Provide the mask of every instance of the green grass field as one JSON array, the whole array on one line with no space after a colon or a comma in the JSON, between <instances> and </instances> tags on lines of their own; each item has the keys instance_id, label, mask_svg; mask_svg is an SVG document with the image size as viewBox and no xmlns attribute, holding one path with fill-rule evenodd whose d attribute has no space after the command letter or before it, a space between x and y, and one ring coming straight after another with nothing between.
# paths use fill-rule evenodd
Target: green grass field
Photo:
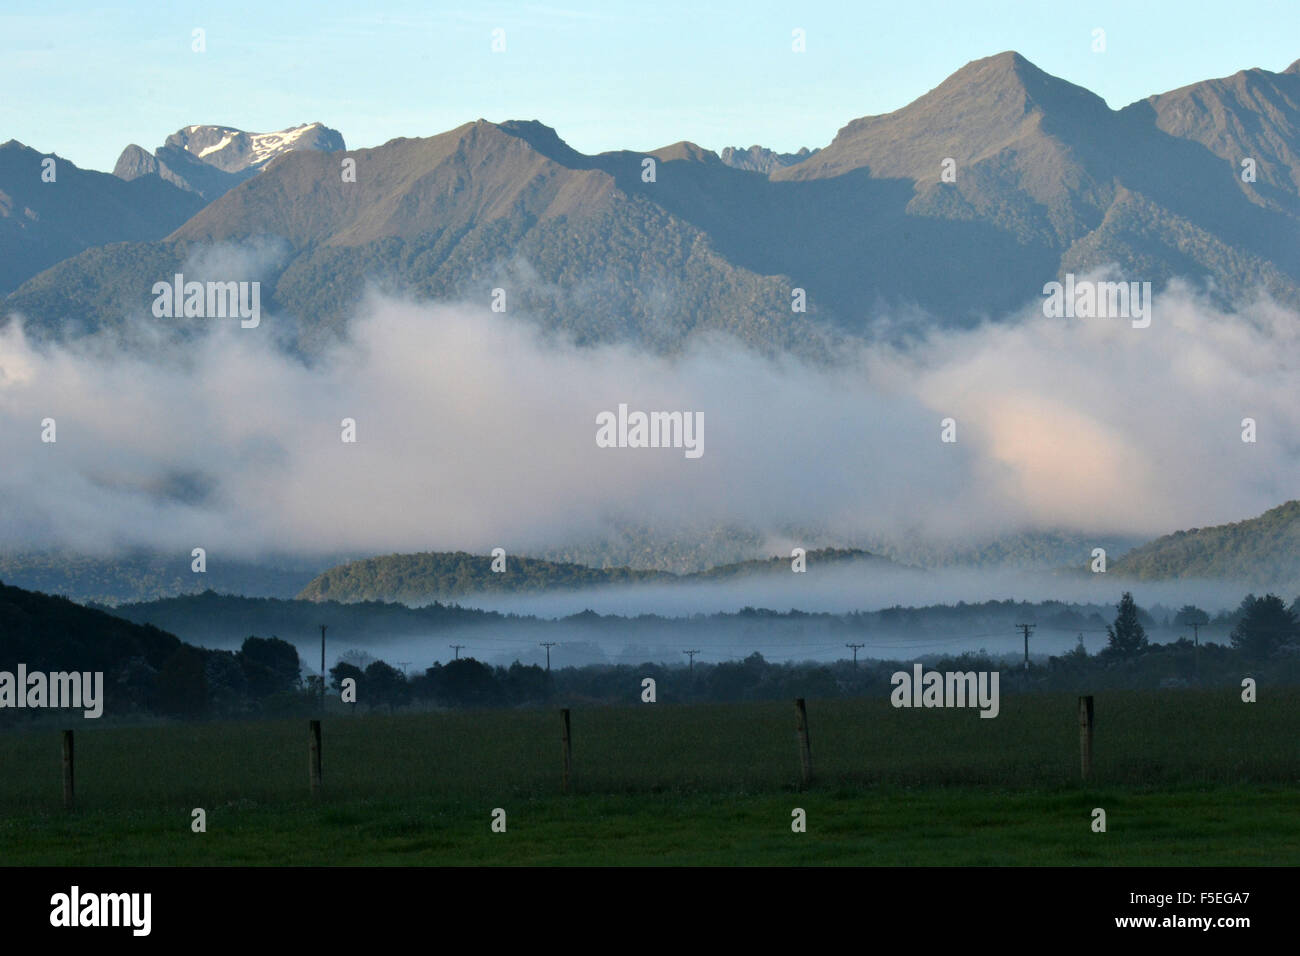
<instances>
[{"instance_id":1,"label":"green grass field","mask_svg":"<svg viewBox=\"0 0 1300 956\"><path fill-rule=\"evenodd\" d=\"M894 710L884 699L808 701L815 783L802 792L791 702L575 709L572 716L575 794L560 795L560 721L555 709L325 717L323 737L324 796L318 803L307 795L307 720L116 727L79 722L77 729L77 811L61 810L60 745L56 728L0 733L0 862L7 864L879 864L1288 865L1300 861L1300 696L1280 693L1246 705L1232 692L1167 691L1097 694L1094 777L1080 783L1075 696L1003 695L1000 717L982 720L975 710ZM1091 832L1092 808L1107 810L1107 833ZM191 810L207 811L207 833L190 832ZM807 833L791 832L791 810L807 811ZM506 833L490 831L491 812L506 810Z\"/></svg>"}]
</instances>

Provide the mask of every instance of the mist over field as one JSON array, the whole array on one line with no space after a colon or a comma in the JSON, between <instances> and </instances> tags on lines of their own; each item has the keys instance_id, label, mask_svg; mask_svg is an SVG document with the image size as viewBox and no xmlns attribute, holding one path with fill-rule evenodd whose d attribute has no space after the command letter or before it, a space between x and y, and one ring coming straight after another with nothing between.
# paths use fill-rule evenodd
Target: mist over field
<instances>
[{"instance_id":1,"label":"mist over field","mask_svg":"<svg viewBox=\"0 0 1300 956\"><path fill-rule=\"evenodd\" d=\"M1050 574L1013 570L866 568L849 564L818 567L812 563L806 573L775 573L716 583L651 584L510 595L474 595L455 600L461 606L543 619L546 625L482 625L433 631L422 637L367 634L351 638L367 651L388 661L411 661L419 668L450 656L449 644L463 643L462 654L498 664L545 662L539 640L560 641L551 654L556 665L600 663L680 663L685 646L701 648L706 661L741 659L757 651L771 662L844 660L846 640L864 641L863 659L908 659L937 654L987 653L1020 658L1023 638L1011 625L948 625L937 635L934 623L921 627L905 615L895 626L881 622L868 634L845 633L842 622L779 617L711 618L693 631L683 629L679 621L698 615L736 614L746 608L834 615L990 601L1038 602L1051 601L1099 606L1101 619L1074 627L1041 622L1031 648L1034 658L1074 650L1079 637L1090 654L1107 646L1106 629L1122 592L1130 590L1141 607L1170 609L1192 603L1212 613L1234 610L1251 587L1222 581L1135 581L1116 574ZM316 669L320 646L312 640L297 641L305 666ZM1153 642L1173 641L1189 629L1152 630ZM599 622L578 617L586 612L628 620ZM1224 636L1202 631L1202 639L1223 640ZM1041 616L1033 610L1020 614L1032 622ZM340 633L338 650L351 639Z\"/></svg>"},{"instance_id":2,"label":"mist over field","mask_svg":"<svg viewBox=\"0 0 1300 956\"><path fill-rule=\"evenodd\" d=\"M1037 527L1144 536L1256 514L1292 494L1300 446L1281 438L1300 427L1300 316L1266 301L1227 316L1183 286L1156 298L1151 328L1133 329L1125 319L1046 319L1035 301L1010 321L918 340L908 347L861 346L833 367L764 358L729 341L704 339L673 360L618 346L574 348L522 321L467 306L427 305L371 296L349 339L309 364L275 347L273 315L254 331L216 320L198 341L140 356L94 340L35 348L13 320L0 335L0 443L20 449L0 475L0 540L8 547L63 547L87 554L139 547L244 558L260 554L437 550L524 553L600 535L614 521L634 521L668 531L722 522L762 529L788 554L783 527L826 527L842 537L888 533L950 542ZM595 446L596 416L624 402L632 409L703 412L702 457L688 460L681 449L609 449ZM1244 417L1258 421L1259 443L1240 441ZM57 420L58 443L40 443L41 421ZM357 443L340 442L340 421L357 421ZM957 442L940 442L940 421L955 418Z\"/></svg>"},{"instance_id":3,"label":"mist over field","mask_svg":"<svg viewBox=\"0 0 1300 956\"><path fill-rule=\"evenodd\" d=\"M500 667L518 661L526 665L545 665L546 653L539 641L555 641L551 654L552 667L565 667L598 664L631 664L686 665L686 648L698 649L697 662L703 664L742 660L757 652L769 663L816 661L826 663L847 660L846 640L860 642L859 660L916 660L935 656L982 652L1009 659L1013 667L1023 653L1022 635L1011 627L919 636L902 627L868 635L842 631L829 623L715 621L689 632L676 620L618 622L615 626L561 621L547 630L491 624L434 631L422 636L400 636L382 633L335 637L327 649L327 668L343 654L358 650L416 674L438 661L444 664L456 655L452 645L460 645L459 655ZM1036 631L1030 653L1036 661L1075 650L1080 628ZM319 672L320 641L306 636L289 640L299 652L304 674ZM1082 628L1083 644L1091 655L1107 646L1104 628ZM195 644L237 651L238 640ZM1163 640L1164 633L1151 635L1153 641Z\"/></svg>"},{"instance_id":4,"label":"mist over field","mask_svg":"<svg viewBox=\"0 0 1300 956\"><path fill-rule=\"evenodd\" d=\"M431 628L426 635L332 632L330 659L352 646L390 662L411 662L412 672L452 657L451 643L463 644L461 654L496 664L545 663L540 641L558 641L551 654L555 667L599 663L683 663L686 647L701 649L700 661L737 660L757 651L771 662L844 660L846 641L862 641L861 658L912 660L931 655L985 652L1020 659L1024 646L1010 619L1038 622L1030 652L1035 659L1071 652L1079 641L1094 655L1108 644L1105 625L1111 623L1121 592L1130 590L1141 607L1155 609L1152 643L1170 642L1191 634L1190 628L1162 627L1171 610L1192 603L1214 614L1234 611L1249 588L1218 581L1135 582L1116 575L1053 576L1004 571L871 572L869 580L854 570L830 567L801 574L776 575L722 584L649 585L524 595L472 597L458 600L458 605L538 618L540 622L481 623L466 627ZM968 623L944 623L903 612L893 624L881 618L867 632L847 630L843 618L770 616L761 610L827 615L991 601L1056 601L1094 607L1099 618L1079 623L1056 623L1032 607L990 624L990 614L971 611ZM318 670L319 642L309 635L295 641L306 669ZM1226 633L1202 629L1200 639L1226 643ZM699 614L692 626L682 624ZM237 648L238 640L221 646Z\"/></svg>"},{"instance_id":5,"label":"mist over field","mask_svg":"<svg viewBox=\"0 0 1300 956\"><path fill-rule=\"evenodd\" d=\"M1055 574L1011 569L862 570L852 567L812 567L807 572L764 575L720 583L655 584L507 595L473 595L455 600L461 606L549 618L570 616L589 610L599 614L629 616L653 614L676 617L737 611L745 607L839 614L895 607L910 607L1003 600L1035 602L1053 600L1065 602L1114 604L1123 591L1131 591L1142 606L1195 604L1210 611L1231 610L1239 604L1250 584L1200 580L1138 581L1119 574Z\"/></svg>"}]
</instances>

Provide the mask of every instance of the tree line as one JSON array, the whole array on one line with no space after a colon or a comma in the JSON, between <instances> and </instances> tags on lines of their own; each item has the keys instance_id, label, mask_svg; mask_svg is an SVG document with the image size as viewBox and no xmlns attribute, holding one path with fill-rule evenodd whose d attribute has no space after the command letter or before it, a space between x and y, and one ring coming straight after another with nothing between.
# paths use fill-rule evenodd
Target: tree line
<instances>
[{"instance_id":1,"label":"tree line","mask_svg":"<svg viewBox=\"0 0 1300 956\"><path fill-rule=\"evenodd\" d=\"M413 675L367 655L347 655L329 671L328 706L342 707L343 681L354 680L356 709L531 706L555 701L629 703L639 699L645 678L655 681L658 701L722 701L792 697L827 697L887 693L892 673L919 659L942 670L999 670L1015 672L1015 689L1072 690L1190 685L1236 685L1243 675L1266 676L1277 683L1300 683L1300 599L1288 606L1277 594L1247 595L1232 615L1228 644L1186 639L1154 645L1146 634L1153 618L1125 591L1107 629L1108 646L1092 656L1081 645L1067 654L1036 660L1027 673L1011 655L998 658L982 653L943 657L921 655L904 661L770 662L757 653L732 661L695 660L693 670L679 664L591 665L546 670L535 664L494 665L471 658L438 662ZM277 637L248 636L237 651L198 648L154 627L132 623L70 601L0 585L0 669L12 671L20 660L33 670L103 670L106 715L155 714L186 718L300 714L322 706L320 676L307 675L294 645ZM1214 623L1206 612L1189 604L1172 615L1177 626L1195 628ZM39 711L5 710L0 721L40 719ZM1049 621L1064 611L1049 604L1040 606L1039 620ZM747 609L736 616L757 619L778 613ZM905 624L909 609L898 609L898 623ZM792 611L780 617L817 617Z\"/></svg>"}]
</instances>

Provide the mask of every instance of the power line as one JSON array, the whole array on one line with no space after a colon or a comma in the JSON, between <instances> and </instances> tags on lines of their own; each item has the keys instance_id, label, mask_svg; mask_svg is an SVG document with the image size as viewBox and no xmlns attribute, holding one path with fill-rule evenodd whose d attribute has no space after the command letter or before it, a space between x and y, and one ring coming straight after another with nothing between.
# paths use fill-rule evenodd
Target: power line
<instances>
[{"instance_id":1,"label":"power line","mask_svg":"<svg viewBox=\"0 0 1300 956\"><path fill-rule=\"evenodd\" d=\"M546 648L546 667L548 674L551 668L550 665L550 648L556 645L559 642L539 642L539 646Z\"/></svg>"},{"instance_id":2,"label":"power line","mask_svg":"<svg viewBox=\"0 0 1300 956\"><path fill-rule=\"evenodd\" d=\"M701 652L697 649L693 649L689 650L683 650L683 653L689 656L689 671L693 674L693 666L694 656Z\"/></svg>"},{"instance_id":3,"label":"power line","mask_svg":"<svg viewBox=\"0 0 1300 956\"><path fill-rule=\"evenodd\" d=\"M857 653L858 649L863 648L865 645L861 643L847 643L845 646L852 649L853 655L853 666L856 670L857 660Z\"/></svg>"},{"instance_id":4,"label":"power line","mask_svg":"<svg viewBox=\"0 0 1300 956\"><path fill-rule=\"evenodd\" d=\"M458 659L459 657L459 650L464 648L466 646L462 644L453 644L448 646L455 650L455 658Z\"/></svg>"}]
</instances>

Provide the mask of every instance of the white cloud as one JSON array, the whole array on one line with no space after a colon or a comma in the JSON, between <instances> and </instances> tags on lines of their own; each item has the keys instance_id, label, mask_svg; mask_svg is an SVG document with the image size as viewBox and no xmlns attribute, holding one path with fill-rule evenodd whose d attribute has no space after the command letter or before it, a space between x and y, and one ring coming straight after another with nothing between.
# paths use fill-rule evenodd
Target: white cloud
<instances>
[{"instance_id":1,"label":"white cloud","mask_svg":"<svg viewBox=\"0 0 1300 956\"><path fill-rule=\"evenodd\" d=\"M765 358L713 339L672 361L625 348L570 349L540 338L527 323L462 306L430 306L372 297L353 327L353 340L307 365L274 347L271 331L208 319L208 333L185 345L143 355L73 347L33 348L14 322L0 336L0 548L37 545L96 551L139 545L187 552L195 546L246 557L268 551L532 550L586 540L614 517L667 530L733 522L772 532L811 525L860 534L918 533L953 540L1038 526L1147 535L1252 516L1294 495L1300 447L1300 317L1267 303L1227 316L1177 287L1155 301L1153 326L1135 330L1124 320L1054 320L1031 314L1017 322L933 336L905 350L873 346L831 370ZM595 415L622 402L634 409L704 412L705 454L693 461L674 449L597 449ZM940 443L940 420L951 415L959 425L956 445ZM58 419L58 444L40 443L40 420ZM358 444L340 442L340 419L357 419ZM1259 443L1240 442L1240 420L1259 421Z\"/></svg>"}]
</instances>

